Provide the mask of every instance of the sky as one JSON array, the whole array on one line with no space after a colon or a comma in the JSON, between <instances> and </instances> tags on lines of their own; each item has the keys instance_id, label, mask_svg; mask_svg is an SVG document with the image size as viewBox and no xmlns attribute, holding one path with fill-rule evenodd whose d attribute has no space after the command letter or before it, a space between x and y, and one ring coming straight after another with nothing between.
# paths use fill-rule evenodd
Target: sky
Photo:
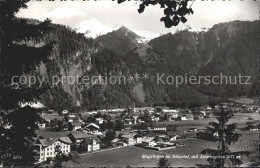
<instances>
[{"instance_id":1,"label":"sky","mask_svg":"<svg viewBox=\"0 0 260 168\"><path fill-rule=\"evenodd\" d=\"M147 31L154 33L166 33L175 31L176 29L185 26L181 23L177 27L165 28L164 23L160 22L160 18L164 16L163 10L159 5L153 6L148 6L142 14L137 13L140 2L136 1L128 1L121 4L117 4L117 1L104 0L96 1L85 1L79 0L71 1L67 0L66 2L58 0L54 1L36 1L34 0L27 3L28 7L27 9L21 9L17 14L18 17L33 18L43 21L47 18L51 18L52 22L67 25L74 28L83 21L95 18L105 25L114 28L124 26L132 30ZM252 1L254 0L225 0L227 1L219 0L212 1L208 0L204 1L200 0L195 0L192 6L194 13L195 14L187 16L188 21L185 24L193 27L200 28L204 27L209 28L218 23L237 20L247 20L251 21L259 19L260 4L260 0ZM191 5L192 1L188 3Z\"/></svg>"}]
</instances>

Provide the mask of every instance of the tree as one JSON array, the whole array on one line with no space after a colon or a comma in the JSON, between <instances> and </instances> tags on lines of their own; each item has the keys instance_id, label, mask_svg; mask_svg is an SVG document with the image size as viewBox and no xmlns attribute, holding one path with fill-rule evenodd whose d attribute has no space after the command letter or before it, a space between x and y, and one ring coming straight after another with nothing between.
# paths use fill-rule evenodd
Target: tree
<instances>
[{"instance_id":1,"label":"tree","mask_svg":"<svg viewBox=\"0 0 260 168\"><path fill-rule=\"evenodd\" d=\"M88 151L88 142L85 140L83 140L80 144L78 150L79 148L79 152L84 152Z\"/></svg>"},{"instance_id":2,"label":"tree","mask_svg":"<svg viewBox=\"0 0 260 168\"><path fill-rule=\"evenodd\" d=\"M106 131L107 129L107 122L103 122L100 126L101 131Z\"/></svg>"},{"instance_id":3,"label":"tree","mask_svg":"<svg viewBox=\"0 0 260 168\"><path fill-rule=\"evenodd\" d=\"M101 112L99 112L93 116L96 118L101 118L102 116Z\"/></svg>"},{"instance_id":4,"label":"tree","mask_svg":"<svg viewBox=\"0 0 260 168\"><path fill-rule=\"evenodd\" d=\"M180 22L185 23L187 20L185 16L189 15L194 13L191 7L193 3L193 1L189 8L188 5L189 0L143 0L141 4L139 6L138 12L141 13L143 13L146 7L150 5L158 5L158 4L162 7L160 8L164 8L164 15L166 15L159 20L162 21L163 21L165 25L165 27L169 28L173 26L177 26ZM118 2L119 4L126 1L127 0L118 0Z\"/></svg>"},{"instance_id":5,"label":"tree","mask_svg":"<svg viewBox=\"0 0 260 168\"><path fill-rule=\"evenodd\" d=\"M62 167L63 157L64 157L62 151L61 152L61 147L62 146L58 145L55 147L56 157L55 155L54 166L56 168L62 168L63 166Z\"/></svg>"},{"instance_id":6,"label":"tree","mask_svg":"<svg viewBox=\"0 0 260 168\"><path fill-rule=\"evenodd\" d=\"M228 124L228 122L233 116L233 112L228 110L220 109L222 110L218 113L213 114L216 116L217 122L213 121L214 122L209 122L209 127L207 127L207 130L202 137L209 141L213 141L218 142L218 148L216 149L210 149L208 148L201 151L202 155L208 154L212 156L206 160L211 164L209 165L214 166L221 167L228 166L234 166L241 165L242 163L241 159L238 157L243 156L247 156L251 155L249 151L240 151L232 152L229 148L230 145L235 142L239 139L240 134L236 133L235 131L237 127L236 123Z\"/></svg>"},{"instance_id":7,"label":"tree","mask_svg":"<svg viewBox=\"0 0 260 168\"><path fill-rule=\"evenodd\" d=\"M109 121L111 120L111 116L108 114L104 114L103 117L104 120Z\"/></svg>"},{"instance_id":8,"label":"tree","mask_svg":"<svg viewBox=\"0 0 260 168\"><path fill-rule=\"evenodd\" d=\"M111 121L108 121L107 124L107 129L112 130L114 130L115 126L115 122Z\"/></svg>"},{"instance_id":9,"label":"tree","mask_svg":"<svg viewBox=\"0 0 260 168\"><path fill-rule=\"evenodd\" d=\"M87 119L87 123L95 123L96 122L96 118L92 115L90 115Z\"/></svg>"},{"instance_id":10,"label":"tree","mask_svg":"<svg viewBox=\"0 0 260 168\"><path fill-rule=\"evenodd\" d=\"M64 125L65 125L63 120L59 120L58 123L57 127L58 125L57 130L58 131L62 131L64 127Z\"/></svg>"},{"instance_id":11,"label":"tree","mask_svg":"<svg viewBox=\"0 0 260 168\"><path fill-rule=\"evenodd\" d=\"M114 131L111 130L107 131L104 139L104 141L108 144L110 144L113 139L115 139L115 135L116 136Z\"/></svg>"},{"instance_id":12,"label":"tree","mask_svg":"<svg viewBox=\"0 0 260 168\"><path fill-rule=\"evenodd\" d=\"M124 122L123 122L119 120L117 120L115 126L115 131L122 131L124 128Z\"/></svg>"},{"instance_id":13,"label":"tree","mask_svg":"<svg viewBox=\"0 0 260 168\"><path fill-rule=\"evenodd\" d=\"M162 158L160 158L158 164L157 162L157 166L163 168L172 166L170 165L172 164L168 161L170 160L168 160L164 157Z\"/></svg>"},{"instance_id":14,"label":"tree","mask_svg":"<svg viewBox=\"0 0 260 168\"><path fill-rule=\"evenodd\" d=\"M37 162L35 140L36 135L35 131L38 127L37 122L41 122L41 118L39 115L39 111L27 105L21 108L21 104L28 104L36 102L39 98L39 95L44 92L44 89L40 88L35 85L31 85L12 82L12 77L17 76L19 77L30 74L38 66L42 63L48 62L48 57L52 50L52 43L42 45L40 44L42 37L51 30L49 27L50 19L40 23L36 23L31 20L16 18L15 15L21 8L27 8L26 4L29 0L18 1L10 0L4 0L0 2L0 9L1 19L0 24L1 32L0 77L0 118L1 122L0 129L0 164L6 167L21 166L32 166ZM33 47L31 44L38 44L39 47ZM26 44L30 42L30 46Z\"/></svg>"}]
</instances>

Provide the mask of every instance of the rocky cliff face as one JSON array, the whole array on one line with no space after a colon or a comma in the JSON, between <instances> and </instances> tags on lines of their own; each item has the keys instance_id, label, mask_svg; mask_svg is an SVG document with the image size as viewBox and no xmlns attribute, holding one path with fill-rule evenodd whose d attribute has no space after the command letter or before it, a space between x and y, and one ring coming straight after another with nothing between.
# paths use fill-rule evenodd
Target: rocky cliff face
<instances>
[{"instance_id":1,"label":"rocky cliff face","mask_svg":"<svg viewBox=\"0 0 260 168\"><path fill-rule=\"evenodd\" d=\"M113 86L105 83L105 76L114 75L116 76L124 74L127 76L129 71L123 60L119 56L94 42L92 39L85 38L83 34L79 34L67 27L60 25L52 25L53 29L52 33L43 40L55 41L54 49L50 56L51 60L49 64L42 64L39 68L39 74L43 77L45 77L45 87L47 88L47 92L42 96L42 100L48 107L56 109L59 108L69 108L77 106L88 109L94 109L110 107L126 106L127 104L131 104L132 100L131 96L131 92L127 91L132 87L117 84ZM99 80L99 76L103 76L103 79ZM101 81L103 82L96 82Z\"/></svg>"}]
</instances>

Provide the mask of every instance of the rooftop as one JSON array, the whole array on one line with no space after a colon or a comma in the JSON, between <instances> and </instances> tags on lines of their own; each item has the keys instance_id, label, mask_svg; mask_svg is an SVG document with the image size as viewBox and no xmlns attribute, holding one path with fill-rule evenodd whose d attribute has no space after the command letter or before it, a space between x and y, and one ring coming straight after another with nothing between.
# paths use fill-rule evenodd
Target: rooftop
<instances>
[{"instance_id":1,"label":"rooftop","mask_svg":"<svg viewBox=\"0 0 260 168\"><path fill-rule=\"evenodd\" d=\"M43 139L39 139L39 143L44 147L47 147L51 145L55 142L59 141L63 143L70 144L72 143L70 139L67 137L58 137L56 138L51 138Z\"/></svg>"},{"instance_id":2,"label":"rooftop","mask_svg":"<svg viewBox=\"0 0 260 168\"><path fill-rule=\"evenodd\" d=\"M71 136L76 139L84 139L88 137L92 136L92 135L82 132L73 132L71 133L67 136Z\"/></svg>"},{"instance_id":3,"label":"rooftop","mask_svg":"<svg viewBox=\"0 0 260 168\"><path fill-rule=\"evenodd\" d=\"M90 136L92 137L88 137L84 139L85 142L89 144L92 143L93 143L94 139L97 143L100 143L102 141L96 136Z\"/></svg>"}]
</instances>

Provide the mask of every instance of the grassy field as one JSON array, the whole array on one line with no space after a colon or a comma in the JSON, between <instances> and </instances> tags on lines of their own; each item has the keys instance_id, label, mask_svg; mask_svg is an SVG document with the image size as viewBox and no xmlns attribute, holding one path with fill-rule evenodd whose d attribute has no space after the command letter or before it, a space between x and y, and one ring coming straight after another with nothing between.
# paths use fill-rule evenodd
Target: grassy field
<instances>
[{"instance_id":1,"label":"grassy field","mask_svg":"<svg viewBox=\"0 0 260 168\"><path fill-rule=\"evenodd\" d=\"M166 155L170 156L177 155L189 155L189 158L171 158L167 159L171 162L171 166L182 167L196 166L198 164L206 164L207 162L205 158L192 158L192 156L198 155L203 149L208 148L217 148L217 143L211 142L206 141L198 139L187 139L185 140L181 140L181 143L187 144L187 146L177 147L178 148L162 151L156 151L142 148L133 146L134 147L127 147L119 149L81 156L76 162L71 161L67 162L64 166L73 167L88 167L92 166L97 167L124 167L128 165L135 167L150 167L155 166L158 162L158 158L152 158L150 159L146 158L142 158L142 155L150 155L148 156L155 155ZM248 132L242 131L244 132L239 132L242 134L238 142L235 143L230 146L231 151L239 151L243 150L250 151L256 151L258 147L258 132L252 132L246 131ZM243 158L243 163L247 163L251 160L256 159L256 156L248 158Z\"/></svg>"},{"instance_id":2,"label":"grassy field","mask_svg":"<svg viewBox=\"0 0 260 168\"><path fill-rule=\"evenodd\" d=\"M191 157L199 154L203 149L208 148L217 148L217 143L210 142L198 139L187 139L180 142L188 145L187 146L177 147L176 149L172 149L163 151L156 151L133 146L134 147L124 147L124 148L101 152L80 156L81 157L75 161L77 162L69 161L63 165L67 167L91 167L89 166L98 167L125 167L129 165L133 167L154 167L158 162L158 158L142 158L142 155L149 155L147 156L156 155L170 155L168 156L177 155L189 155L190 158L169 158L172 166L176 167L180 166L184 167L195 166L198 164L205 164L207 163L206 159L202 158L191 158ZM238 131L241 135L239 141L231 145L230 148L233 151L239 151L243 150L256 151L258 147L259 136L257 130L256 132L244 131ZM180 131L186 130L191 127L200 128L205 128L209 122L214 120L214 117L205 119L190 121L183 121L163 122L169 124L177 124L180 126L176 128ZM229 122L233 123L233 122L238 124L238 127L244 127L249 117L255 120L259 120L259 113L236 113L232 120ZM37 132L37 135L42 135L45 137L50 137L65 136L69 134L69 132L54 132L41 130ZM248 158L244 158L242 162L247 163L254 159L257 155Z\"/></svg>"},{"instance_id":3,"label":"grassy field","mask_svg":"<svg viewBox=\"0 0 260 168\"><path fill-rule=\"evenodd\" d=\"M260 120L260 116L259 113L234 113L234 115L232 119L230 119L229 123L237 123L238 127L244 127L249 118L253 118L254 120L258 121ZM204 126L208 126L208 123L212 121L216 121L216 120L213 115L212 117L208 118L200 119L200 120L182 121L168 121L162 122L160 123L169 124L176 124L180 126L197 126L201 127Z\"/></svg>"},{"instance_id":4,"label":"grassy field","mask_svg":"<svg viewBox=\"0 0 260 168\"><path fill-rule=\"evenodd\" d=\"M231 98L230 100L243 104L251 104L255 102L258 102L259 98L256 97L254 98L238 97L236 98Z\"/></svg>"},{"instance_id":5,"label":"grassy field","mask_svg":"<svg viewBox=\"0 0 260 168\"><path fill-rule=\"evenodd\" d=\"M202 158L192 158L192 156L198 155L200 151L206 148L217 148L217 143L208 142L203 140L195 139L189 139L187 140L182 141L189 146L178 147L178 148L162 151L156 151L142 148L133 146L134 147L127 147L119 149L81 156L76 162L71 161L67 162L64 166L73 167L88 167L92 166L97 167L124 167L128 165L135 167L150 167L155 166L158 162L158 158L152 158L150 159L146 158L142 158L142 155L166 155L170 156L177 155L189 155L189 158L169 158L171 165L176 167L181 166L185 167L192 166L196 166L196 164L205 164L207 163L206 159ZM258 143L258 133L245 132L237 143L231 145L231 150L237 151L240 150L248 150L253 151L257 149ZM243 161L245 163L249 162L250 159L245 158Z\"/></svg>"}]
</instances>

